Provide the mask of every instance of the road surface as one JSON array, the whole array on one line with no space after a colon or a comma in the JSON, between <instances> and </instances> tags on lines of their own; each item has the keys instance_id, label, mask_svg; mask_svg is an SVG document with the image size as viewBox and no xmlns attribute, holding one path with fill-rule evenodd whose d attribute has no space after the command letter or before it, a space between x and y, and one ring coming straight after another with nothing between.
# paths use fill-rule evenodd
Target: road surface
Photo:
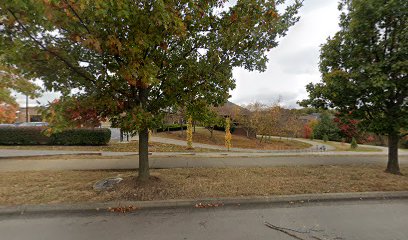
<instances>
[{"instance_id":1,"label":"road surface","mask_svg":"<svg viewBox=\"0 0 408 240\"><path fill-rule=\"evenodd\" d=\"M141 239L146 240L185 240L190 239L199 240L203 239L242 240L270 239L285 240L307 239L350 240L408 240L408 200L382 200L380 201L369 201L310 204L301 206L253 206L245 207L239 206L201 209L189 208L145 210L138 210L132 213L124 214L103 212L97 215L93 214L35 215L28 216L22 215L16 217L6 216L0 216L0 238L7 240L19 240L23 239L38 240L63 240L74 239L79 240L104 239L127 240ZM282 231L266 227L265 222L271 224Z\"/></svg>"}]
</instances>

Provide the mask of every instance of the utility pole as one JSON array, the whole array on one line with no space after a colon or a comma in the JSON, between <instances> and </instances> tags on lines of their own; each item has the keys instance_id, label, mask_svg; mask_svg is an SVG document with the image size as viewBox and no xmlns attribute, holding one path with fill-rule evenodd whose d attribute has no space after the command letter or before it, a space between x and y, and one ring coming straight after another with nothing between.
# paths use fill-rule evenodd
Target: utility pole
<instances>
[{"instance_id":1,"label":"utility pole","mask_svg":"<svg viewBox=\"0 0 408 240\"><path fill-rule=\"evenodd\" d=\"M27 94L26 97L26 122L29 122L28 111L28 103L29 99Z\"/></svg>"}]
</instances>

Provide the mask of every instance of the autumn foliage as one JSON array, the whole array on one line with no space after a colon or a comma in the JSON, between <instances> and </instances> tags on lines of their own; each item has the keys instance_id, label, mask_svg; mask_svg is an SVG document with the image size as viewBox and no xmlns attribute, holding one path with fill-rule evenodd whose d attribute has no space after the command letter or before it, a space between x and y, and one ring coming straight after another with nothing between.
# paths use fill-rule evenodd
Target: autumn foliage
<instances>
[{"instance_id":1,"label":"autumn foliage","mask_svg":"<svg viewBox=\"0 0 408 240\"><path fill-rule=\"evenodd\" d=\"M345 118L341 118L337 116L333 120L337 125L341 133L341 135L345 137L348 142L349 142L353 139L351 138L357 138L359 134L359 132L358 125L359 121L355 119Z\"/></svg>"},{"instance_id":2,"label":"autumn foliage","mask_svg":"<svg viewBox=\"0 0 408 240\"><path fill-rule=\"evenodd\" d=\"M4 104L0 104L0 123L12 123L15 121L16 117L17 105Z\"/></svg>"},{"instance_id":3,"label":"autumn foliage","mask_svg":"<svg viewBox=\"0 0 408 240\"><path fill-rule=\"evenodd\" d=\"M313 130L311 126L309 125L311 124L306 123L308 124L304 124L303 129L303 137L307 139L308 139L312 136Z\"/></svg>"},{"instance_id":4,"label":"autumn foliage","mask_svg":"<svg viewBox=\"0 0 408 240\"><path fill-rule=\"evenodd\" d=\"M44 108L43 114L46 120L54 129L77 128L92 128L100 126L101 121L106 120L100 116L99 111L91 102L79 99L72 97L67 97L60 100L56 100L49 104L49 105L45 110Z\"/></svg>"}]
</instances>

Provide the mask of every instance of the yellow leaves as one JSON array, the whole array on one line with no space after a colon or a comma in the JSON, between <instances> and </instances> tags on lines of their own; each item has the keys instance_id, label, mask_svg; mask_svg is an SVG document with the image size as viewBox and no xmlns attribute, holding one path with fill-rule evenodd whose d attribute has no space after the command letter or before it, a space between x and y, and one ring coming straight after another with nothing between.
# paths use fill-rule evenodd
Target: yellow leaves
<instances>
[{"instance_id":1,"label":"yellow leaves","mask_svg":"<svg viewBox=\"0 0 408 240\"><path fill-rule=\"evenodd\" d=\"M138 82L137 79L136 71L139 69L140 64L137 62L133 62L126 66L124 66L119 70L119 74L123 77L122 78L126 80L130 86L136 86Z\"/></svg>"},{"instance_id":2,"label":"yellow leaves","mask_svg":"<svg viewBox=\"0 0 408 240\"><path fill-rule=\"evenodd\" d=\"M69 37L72 41L79 42L81 42L81 38L78 34L74 33L75 34L71 34Z\"/></svg>"},{"instance_id":3,"label":"yellow leaves","mask_svg":"<svg viewBox=\"0 0 408 240\"><path fill-rule=\"evenodd\" d=\"M134 78L132 74L128 71L125 71L122 75L123 78L127 81L129 85L134 86L136 86L137 83L136 78Z\"/></svg>"},{"instance_id":4,"label":"yellow leaves","mask_svg":"<svg viewBox=\"0 0 408 240\"><path fill-rule=\"evenodd\" d=\"M234 11L231 16L230 19L232 23L236 21L237 21L238 17L238 14Z\"/></svg>"},{"instance_id":5,"label":"yellow leaves","mask_svg":"<svg viewBox=\"0 0 408 240\"><path fill-rule=\"evenodd\" d=\"M187 15L185 18L186 21L191 21L192 20L192 16L191 15Z\"/></svg>"},{"instance_id":6,"label":"yellow leaves","mask_svg":"<svg viewBox=\"0 0 408 240\"><path fill-rule=\"evenodd\" d=\"M132 205L128 205L130 206L126 206L120 207L122 206L116 207L110 207L106 210L109 212L116 213L114 212L119 213L125 213L134 211L139 209L141 209Z\"/></svg>"},{"instance_id":7,"label":"yellow leaves","mask_svg":"<svg viewBox=\"0 0 408 240\"><path fill-rule=\"evenodd\" d=\"M193 134L192 117L190 116L188 117L187 128L187 148L188 150L193 149L192 142L193 144Z\"/></svg>"},{"instance_id":8,"label":"yellow leaves","mask_svg":"<svg viewBox=\"0 0 408 240\"><path fill-rule=\"evenodd\" d=\"M276 19L279 17L279 16L275 10L273 9L269 9L271 10L267 11L267 14L272 17Z\"/></svg>"},{"instance_id":9,"label":"yellow leaves","mask_svg":"<svg viewBox=\"0 0 408 240\"><path fill-rule=\"evenodd\" d=\"M232 136L230 130L230 118L226 118L225 135L225 145L228 150L229 151L232 146L231 142L232 138Z\"/></svg>"},{"instance_id":10,"label":"yellow leaves","mask_svg":"<svg viewBox=\"0 0 408 240\"><path fill-rule=\"evenodd\" d=\"M0 123L12 123L15 121L16 117L17 105L13 104L7 104L1 103L0 106Z\"/></svg>"},{"instance_id":11,"label":"yellow leaves","mask_svg":"<svg viewBox=\"0 0 408 240\"><path fill-rule=\"evenodd\" d=\"M107 45L109 52L114 55L120 55L120 54L122 50L122 43L114 36L108 36Z\"/></svg>"},{"instance_id":12,"label":"yellow leaves","mask_svg":"<svg viewBox=\"0 0 408 240\"><path fill-rule=\"evenodd\" d=\"M82 44L88 48L92 49L101 54L102 50L99 40L92 36L91 36L82 41Z\"/></svg>"},{"instance_id":13,"label":"yellow leaves","mask_svg":"<svg viewBox=\"0 0 408 240\"><path fill-rule=\"evenodd\" d=\"M195 204L194 207L197 208L208 208L221 207L225 205L222 203L200 203L202 202Z\"/></svg>"}]
</instances>

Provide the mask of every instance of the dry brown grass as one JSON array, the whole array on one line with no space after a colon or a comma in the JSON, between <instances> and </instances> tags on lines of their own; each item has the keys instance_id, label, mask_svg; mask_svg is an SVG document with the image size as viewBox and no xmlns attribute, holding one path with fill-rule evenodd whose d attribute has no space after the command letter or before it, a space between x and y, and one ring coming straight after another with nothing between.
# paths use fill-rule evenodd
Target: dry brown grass
<instances>
[{"instance_id":1,"label":"dry brown grass","mask_svg":"<svg viewBox=\"0 0 408 240\"><path fill-rule=\"evenodd\" d=\"M232 135L232 147L253 149L266 150L277 150L298 149L302 149L310 147L311 145L303 142L292 140L288 140L284 138L281 140L277 139L273 139L265 140L265 142L260 143L260 141L256 139L250 139L242 136ZM197 128L195 133L193 133L193 142L223 146L225 145L225 133L221 131L214 131L212 139L210 133L208 130L201 128ZM157 134L157 136L162 137L181 140L186 140L185 130L184 132L179 131L177 132L162 132Z\"/></svg>"},{"instance_id":2,"label":"dry brown grass","mask_svg":"<svg viewBox=\"0 0 408 240\"><path fill-rule=\"evenodd\" d=\"M132 141L128 143L113 142L105 146L47 146L43 145L23 146L0 146L0 149L5 149L28 150L53 150L76 151L99 151L122 152L138 152L138 141ZM196 148L192 150L187 150L187 146L182 146L170 144L151 142L149 145L149 152L184 152L188 151L197 152L208 152L216 151L218 150L201 148Z\"/></svg>"},{"instance_id":3,"label":"dry brown grass","mask_svg":"<svg viewBox=\"0 0 408 240\"><path fill-rule=\"evenodd\" d=\"M148 183L142 184L135 181L135 172L125 171L52 171L8 172L0 174L0 205L35 204L93 202L99 201L144 200L185 199L213 197L263 196L290 194L341 192L386 191L397 191L408 190L408 176L400 176L384 173L384 167L372 165L357 165L353 166L309 166L262 168L238 168L218 169L212 168L152 170L153 180ZM96 181L113 176L120 176L126 178L116 189L105 192L95 192L91 187ZM401 169L403 173L408 174L408 166Z\"/></svg>"}]
</instances>

